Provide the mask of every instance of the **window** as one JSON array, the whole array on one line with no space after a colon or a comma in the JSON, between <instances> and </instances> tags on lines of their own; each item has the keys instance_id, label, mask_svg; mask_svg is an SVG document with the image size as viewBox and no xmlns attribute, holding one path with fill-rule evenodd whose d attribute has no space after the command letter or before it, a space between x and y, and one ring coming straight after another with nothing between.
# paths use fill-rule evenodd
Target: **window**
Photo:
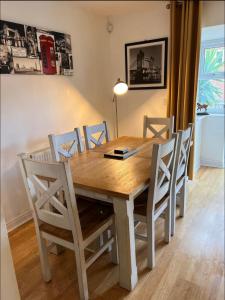
<instances>
[{"instance_id":1,"label":"window","mask_svg":"<svg viewBox=\"0 0 225 300\"><path fill-rule=\"evenodd\" d=\"M197 102L201 104L208 104L208 113L217 113L219 114L224 113L225 102L224 99L224 94L225 60L224 39L220 39L218 40L210 40L202 42L201 48L200 59L199 79L198 88Z\"/></svg>"}]
</instances>

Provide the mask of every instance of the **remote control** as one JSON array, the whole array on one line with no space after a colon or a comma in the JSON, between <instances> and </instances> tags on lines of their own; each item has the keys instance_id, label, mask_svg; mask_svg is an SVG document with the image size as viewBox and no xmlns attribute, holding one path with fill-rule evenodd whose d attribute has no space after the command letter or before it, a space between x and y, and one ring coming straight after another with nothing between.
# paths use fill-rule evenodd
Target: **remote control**
<instances>
[{"instance_id":1,"label":"remote control","mask_svg":"<svg viewBox=\"0 0 225 300\"><path fill-rule=\"evenodd\" d=\"M128 153L129 150L126 148L122 149L115 149L114 152L116 154L124 154Z\"/></svg>"}]
</instances>

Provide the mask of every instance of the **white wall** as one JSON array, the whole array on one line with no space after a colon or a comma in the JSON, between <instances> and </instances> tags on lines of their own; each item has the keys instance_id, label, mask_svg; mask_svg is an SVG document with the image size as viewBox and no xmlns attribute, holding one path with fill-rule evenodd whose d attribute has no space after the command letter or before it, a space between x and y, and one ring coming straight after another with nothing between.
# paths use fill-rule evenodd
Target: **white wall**
<instances>
[{"instance_id":1,"label":"white wall","mask_svg":"<svg viewBox=\"0 0 225 300\"><path fill-rule=\"evenodd\" d=\"M112 17L114 29L110 36L111 66L111 87L118 78L125 81L125 45L126 43L165 37L169 37L170 26L169 25L169 11L166 7L166 3L162 1L152 1L151 6L152 8L145 12ZM166 107L167 89L159 89L157 90L131 90L125 95L118 97L119 130L119 135L132 135L141 136L142 134L143 120L144 113L150 116L166 116Z\"/></svg>"},{"instance_id":2,"label":"white wall","mask_svg":"<svg viewBox=\"0 0 225 300\"><path fill-rule=\"evenodd\" d=\"M94 123L104 119L109 120L111 111L111 93L104 83L108 75L107 67L109 48L109 36L105 28L105 18L91 14L75 8L73 2L60 1L1 1L1 19L26 24L37 26L48 29L71 34L74 65L74 73L73 77L59 76L29 75L1 75L1 148L2 170L2 194L7 222L11 228L25 216L29 217L29 207L17 161L16 154L20 152L32 151L48 144L47 135L51 133L60 133L70 130L77 126Z\"/></svg>"},{"instance_id":3,"label":"white wall","mask_svg":"<svg viewBox=\"0 0 225 300\"><path fill-rule=\"evenodd\" d=\"M224 10L225 12L225 2L223 1L217 1L213 0L215 1L203 1L203 7L202 22L202 27L211 26L223 24L225 23Z\"/></svg>"},{"instance_id":4,"label":"white wall","mask_svg":"<svg viewBox=\"0 0 225 300\"><path fill-rule=\"evenodd\" d=\"M199 170L201 166L201 153L202 135L202 125L203 119L207 116L196 116L195 127L194 144L195 144L194 159L194 173L195 177L197 175Z\"/></svg>"},{"instance_id":5,"label":"white wall","mask_svg":"<svg viewBox=\"0 0 225 300\"><path fill-rule=\"evenodd\" d=\"M202 166L208 166L221 168L225 168L224 145L225 134L224 127L225 123L224 122L224 115L210 115L205 117L202 121L202 135L201 139L200 162Z\"/></svg>"},{"instance_id":6,"label":"white wall","mask_svg":"<svg viewBox=\"0 0 225 300\"><path fill-rule=\"evenodd\" d=\"M225 168L225 159L224 144L225 140L224 115L215 115L197 116L196 120L195 129L195 157L194 162L195 160L194 170L196 176L201 166L206 166L220 168Z\"/></svg>"}]
</instances>

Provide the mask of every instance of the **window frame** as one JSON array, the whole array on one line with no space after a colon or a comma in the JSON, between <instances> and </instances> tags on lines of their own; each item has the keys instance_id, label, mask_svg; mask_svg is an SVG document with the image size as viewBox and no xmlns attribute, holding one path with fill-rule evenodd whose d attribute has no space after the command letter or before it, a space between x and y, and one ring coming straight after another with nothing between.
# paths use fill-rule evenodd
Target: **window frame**
<instances>
[{"instance_id":1,"label":"window frame","mask_svg":"<svg viewBox=\"0 0 225 300\"><path fill-rule=\"evenodd\" d=\"M224 77L225 71L223 72L210 73L206 74L204 71L205 57L205 50L211 48L216 48L225 47L225 43L224 39L216 39L214 40L209 40L202 42L201 48L200 59L201 64L200 65L200 74L199 79L223 79Z\"/></svg>"},{"instance_id":2,"label":"window frame","mask_svg":"<svg viewBox=\"0 0 225 300\"><path fill-rule=\"evenodd\" d=\"M224 47L225 49L225 40L222 38L219 39L207 40L201 42L200 56L200 60L199 73L198 80L211 80L224 79L225 81L225 69L223 72L207 73L204 72L205 56L205 50L209 48L217 48ZM221 114L220 109L211 107L209 107L208 110L210 113L214 114L218 113ZM225 106L225 100L224 102L224 108ZM225 111L223 112L224 114L225 112Z\"/></svg>"}]
</instances>

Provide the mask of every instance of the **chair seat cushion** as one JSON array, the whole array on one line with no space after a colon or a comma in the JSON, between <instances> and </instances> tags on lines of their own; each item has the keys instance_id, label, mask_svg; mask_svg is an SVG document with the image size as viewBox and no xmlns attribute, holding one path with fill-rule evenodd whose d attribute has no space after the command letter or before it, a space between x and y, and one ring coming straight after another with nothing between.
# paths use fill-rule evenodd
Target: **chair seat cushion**
<instances>
[{"instance_id":1,"label":"chair seat cushion","mask_svg":"<svg viewBox=\"0 0 225 300\"><path fill-rule=\"evenodd\" d=\"M114 214L112 205L104 204L100 203L96 201L89 201L85 199L81 196L82 197L77 197L77 204L78 208L83 239L85 239L106 223ZM73 243L73 239L72 232L69 230L63 229L43 222L40 226L40 230L68 241Z\"/></svg>"}]
</instances>

